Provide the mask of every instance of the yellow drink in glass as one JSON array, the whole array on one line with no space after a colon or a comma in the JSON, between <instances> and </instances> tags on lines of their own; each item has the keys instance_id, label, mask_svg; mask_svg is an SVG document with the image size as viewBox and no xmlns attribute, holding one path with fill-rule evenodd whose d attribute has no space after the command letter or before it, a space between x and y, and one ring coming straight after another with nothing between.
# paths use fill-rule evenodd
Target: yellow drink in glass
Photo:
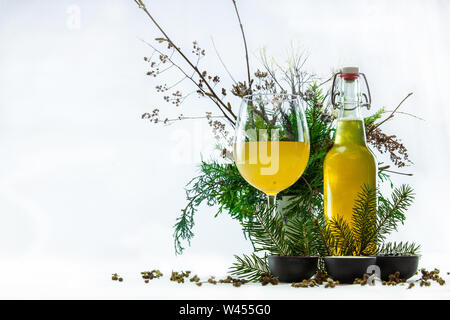
<instances>
[{"instance_id":1,"label":"yellow drink in glass","mask_svg":"<svg viewBox=\"0 0 450 320\"><path fill-rule=\"evenodd\" d=\"M234 144L234 154L235 162L240 173L246 181L259 190L270 196L274 196L283 190L295 183L302 175L306 167L309 157L310 152L309 143L305 142L289 141L254 141L252 142L238 142Z\"/></svg>"}]
</instances>

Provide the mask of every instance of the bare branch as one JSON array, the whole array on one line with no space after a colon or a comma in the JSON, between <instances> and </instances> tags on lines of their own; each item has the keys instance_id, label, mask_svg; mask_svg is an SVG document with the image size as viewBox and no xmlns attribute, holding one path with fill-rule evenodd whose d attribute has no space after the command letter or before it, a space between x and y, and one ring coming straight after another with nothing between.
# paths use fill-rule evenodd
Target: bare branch
<instances>
[{"instance_id":1,"label":"bare branch","mask_svg":"<svg viewBox=\"0 0 450 320\"><path fill-rule=\"evenodd\" d=\"M218 96L205 78L199 70L181 50L171 39L154 18L147 9L145 5L142 0L133 0L146 14L163 35L165 38L160 41L168 41L169 45L173 47L184 60L195 72L205 84L210 92L208 96L211 100L215 101L221 112L225 116L233 127L237 118L233 112Z\"/></svg>"},{"instance_id":2,"label":"bare branch","mask_svg":"<svg viewBox=\"0 0 450 320\"><path fill-rule=\"evenodd\" d=\"M251 79L250 68L249 64L248 51L247 44L243 27L240 17L236 2L236 0L232 0L235 10L239 23L243 40L245 51L246 62L248 78L249 91L251 91L251 84L252 86Z\"/></svg>"},{"instance_id":3,"label":"bare branch","mask_svg":"<svg viewBox=\"0 0 450 320\"><path fill-rule=\"evenodd\" d=\"M237 84L237 82L232 75L226 66L221 57L215 45L215 43L212 37L211 36L211 40L216 54L219 60L227 73L234 83Z\"/></svg>"},{"instance_id":4,"label":"bare branch","mask_svg":"<svg viewBox=\"0 0 450 320\"><path fill-rule=\"evenodd\" d=\"M413 94L412 92L408 94L398 105L389 115L389 116L382 121L376 125L371 127L370 130L372 131L379 127L380 126L387 121L394 117L394 115L403 103L406 100Z\"/></svg>"}]
</instances>

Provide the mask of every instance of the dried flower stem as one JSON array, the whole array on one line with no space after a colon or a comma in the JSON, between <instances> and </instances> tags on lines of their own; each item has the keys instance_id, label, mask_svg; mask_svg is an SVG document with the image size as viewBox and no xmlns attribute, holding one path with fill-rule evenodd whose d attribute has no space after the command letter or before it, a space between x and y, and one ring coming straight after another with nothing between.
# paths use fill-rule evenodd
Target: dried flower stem
<instances>
[{"instance_id":1,"label":"dried flower stem","mask_svg":"<svg viewBox=\"0 0 450 320\"><path fill-rule=\"evenodd\" d=\"M248 51L247 44L245 34L242 23L240 17L236 2L236 0L232 0L235 10L239 23L243 40L245 51L246 62L248 78L248 86L249 84L248 90L251 91L251 87L252 83L251 79L249 61L248 55Z\"/></svg>"},{"instance_id":2,"label":"dried flower stem","mask_svg":"<svg viewBox=\"0 0 450 320\"><path fill-rule=\"evenodd\" d=\"M395 113L399 114L406 115L417 119L423 121L424 121L426 120L422 118L410 113L398 111ZM381 113L384 113L382 114L392 112L394 111L388 110L385 111Z\"/></svg>"},{"instance_id":3,"label":"dried flower stem","mask_svg":"<svg viewBox=\"0 0 450 320\"><path fill-rule=\"evenodd\" d=\"M412 173L404 173L396 171L391 170L387 170L390 168L390 165L384 165L386 166L379 167L378 170L381 171L385 171L391 173L402 175L410 176L414 176L413 175Z\"/></svg>"},{"instance_id":4,"label":"dried flower stem","mask_svg":"<svg viewBox=\"0 0 450 320\"><path fill-rule=\"evenodd\" d=\"M403 173L395 171L389 170L382 170L390 173L398 174L398 175L413 176L413 174L411 173Z\"/></svg>"},{"instance_id":5,"label":"dried flower stem","mask_svg":"<svg viewBox=\"0 0 450 320\"><path fill-rule=\"evenodd\" d=\"M389 115L388 117L376 125L371 127L370 130L371 131L375 130L377 128L387 121L394 117L394 115L403 103L406 100L413 94L412 92L408 94L398 105Z\"/></svg>"},{"instance_id":6,"label":"dried flower stem","mask_svg":"<svg viewBox=\"0 0 450 320\"><path fill-rule=\"evenodd\" d=\"M173 122L183 120L192 120L205 119L220 118L224 118L224 116L189 116L179 116L181 117L171 119L167 119L167 122Z\"/></svg>"},{"instance_id":7,"label":"dried flower stem","mask_svg":"<svg viewBox=\"0 0 450 320\"><path fill-rule=\"evenodd\" d=\"M233 127L235 124L236 116L233 112L217 95L214 90L206 79L199 70L186 56L179 47L175 45L171 39L154 18L147 9L145 5L142 0L133 0L146 14L164 36L166 41L169 43L188 64L200 78L205 84L210 92L206 94L212 100L216 103L220 110L230 123Z\"/></svg>"},{"instance_id":8,"label":"dried flower stem","mask_svg":"<svg viewBox=\"0 0 450 320\"><path fill-rule=\"evenodd\" d=\"M212 40L213 47L218 58L225 70L234 83L237 84L237 82L234 78L231 73L226 66L221 57L217 49L214 41L212 37L211 38L211 42Z\"/></svg>"}]
</instances>

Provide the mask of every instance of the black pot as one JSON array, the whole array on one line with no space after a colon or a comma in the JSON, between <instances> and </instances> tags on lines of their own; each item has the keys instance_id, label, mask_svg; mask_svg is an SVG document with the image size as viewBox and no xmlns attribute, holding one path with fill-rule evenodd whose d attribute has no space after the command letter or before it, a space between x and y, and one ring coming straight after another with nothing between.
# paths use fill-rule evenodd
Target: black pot
<instances>
[{"instance_id":1,"label":"black pot","mask_svg":"<svg viewBox=\"0 0 450 320\"><path fill-rule=\"evenodd\" d=\"M355 278L363 278L363 274L367 273L367 268L372 265L376 265L376 257L350 256L332 256L324 258L325 266L328 274L331 278L340 282L341 283L353 283Z\"/></svg>"},{"instance_id":2,"label":"black pot","mask_svg":"<svg viewBox=\"0 0 450 320\"><path fill-rule=\"evenodd\" d=\"M274 276L278 277L280 282L299 282L305 279L309 279L317 272L318 257L306 256L269 256L268 261L270 273Z\"/></svg>"},{"instance_id":3,"label":"black pot","mask_svg":"<svg viewBox=\"0 0 450 320\"><path fill-rule=\"evenodd\" d=\"M381 279L386 281L389 280L389 275L394 274L398 271L400 274L399 278L404 279L408 279L414 275L417 272L419 260L420 255L405 255L401 256L376 256L376 264L379 266L381 274Z\"/></svg>"}]
</instances>

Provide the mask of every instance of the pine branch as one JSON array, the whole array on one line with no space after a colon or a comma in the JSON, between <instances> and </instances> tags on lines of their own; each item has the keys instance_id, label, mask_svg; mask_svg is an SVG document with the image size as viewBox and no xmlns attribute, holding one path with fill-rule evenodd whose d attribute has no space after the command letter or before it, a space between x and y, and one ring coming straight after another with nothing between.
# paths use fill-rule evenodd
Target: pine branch
<instances>
[{"instance_id":1,"label":"pine branch","mask_svg":"<svg viewBox=\"0 0 450 320\"><path fill-rule=\"evenodd\" d=\"M370 255L375 253L376 249L376 238L373 236L376 230L376 218L377 214L376 210L377 206L377 193L375 188L364 185L355 202L353 210L351 228L352 226L352 231L355 241L356 250L355 255Z\"/></svg>"},{"instance_id":2,"label":"pine branch","mask_svg":"<svg viewBox=\"0 0 450 320\"><path fill-rule=\"evenodd\" d=\"M420 252L420 245L413 243L405 242L407 243L399 242L400 243L394 242L389 242L384 244L378 249L377 254L380 255L412 255L419 254Z\"/></svg>"},{"instance_id":3,"label":"pine branch","mask_svg":"<svg viewBox=\"0 0 450 320\"><path fill-rule=\"evenodd\" d=\"M316 230L322 241L323 248L325 249L326 253L326 254L330 255L331 251L329 247L328 242L324 234L324 229L316 217L313 216L312 211L313 197L314 191L311 186L308 182L303 176L302 178L308 186L309 190L308 208L307 210L309 217L314 223L316 227ZM321 205L323 209L323 204L321 201Z\"/></svg>"},{"instance_id":4,"label":"pine branch","mask_svg":"<svg viewBox=\"0 0 450 320\"><path fill-rule=\"evenodd\" d=\"M243 225L244 230L252 240L255 247L255 251L266 251L274 255L291 255L291 244L289 240L285 235L284 222L277 212L274 216L272 213L273 208L264 205L263 208L254 212L255 219L243 222Z\"/></svg>"},{"instance_id":5,"label":"pine branch","mask_svg":"<svg viewBox=\"0 0 450 320\"><path fill-rule=\"evenodd\" d=\"M290 240L293 252L295 252L295 255L300 255L304 256L317 255L317 241L318 237L316 227L313 221L308 218L306 219L300 215L294 215L286 220L286 235Z\"/></svg>"},{"instance_id":6,"label":"pine branch","mask_svg":"<svg viewBox=\"0 0 450 320\"><path fill-rule=\"evenodd\" d=\"M377 225L375 235L377 242L382 243L385 239L387 235L396 230L399 223L403 224L405 219L405 213L412 203L414 199L414 193L412 188L408 185L403 185L393 190L392 200L385 199L381 194L379 197L379 206L377 214Z\"/></svg>"},{"instance_id":7,"label":"pine branch","mask_svg":"<svg viewBox=\"0 0 450 320\"><path fill-rule=\"evenodd\" d=\"M342 216L337 216L330 219L328 223L328 227L330 232L331 240L330 246L334 252L333 251L333 255L353 255L357 250L356 242L351 229L350 225L344 220Z\"/></svg>"},{"instance_id":8,"label":"pine branch","mask_svg":"<svg viewBox=\"0 0 450 320\"><path fill-rule=\"evenodd\" d=\"M243 254L242 258L236 255L235 254L236 262L229 268L230 274L236 276L240 278L245 278L251 281L257 281L262 273L266 273L270 271L269 270L267 260L267 255L262 258L255 254L251 254L250 256Z\"/></svg>"},{"instance_id":9,"label":"pine branch","mask_svg":"<svg viewBox=\"0 0 450 320\"><path fill-rule=\"evenodd\" d=\"M380 203L377 211L377 195L376 189L363 186L362 190L358 195L353 210L351 227L341 216L332 218L328 223L327 234L330 248L333 248L335 255L374 255L377 251L376 245L383 242L388 234L397 229L398 223L403 223L405 219L404 213L411 204L414 198L413 189L407 185L403 185L399 188L393 190L392 201L386 199L379 193L378 198ZM398 252L417 251L418 247L413 244L390 244L382 245L378 252Z\"/></svg>"}]
</instances>

